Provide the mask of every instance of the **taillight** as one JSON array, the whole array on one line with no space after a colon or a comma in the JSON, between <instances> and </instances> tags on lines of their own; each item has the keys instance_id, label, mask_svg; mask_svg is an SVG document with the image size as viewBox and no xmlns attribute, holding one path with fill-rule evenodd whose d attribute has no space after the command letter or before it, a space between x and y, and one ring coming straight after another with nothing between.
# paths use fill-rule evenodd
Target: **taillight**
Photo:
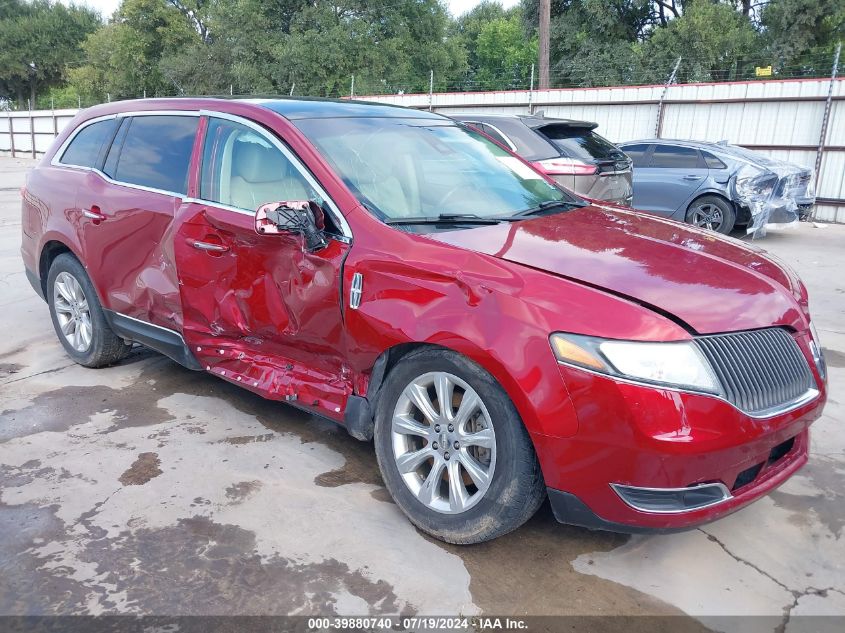
<instances>
[{"instance_id":1,"label":"taillight","mask_svg":"<svg viewBox=\"0 0 845 633\"><path fill-rule=\"evenodd\" d=\"M561 157L533 162L533 165L548 175L552 176L557 175L591 175L596 173L597 169L596 165L573 159Z\"/></svg>"}]
</instances>

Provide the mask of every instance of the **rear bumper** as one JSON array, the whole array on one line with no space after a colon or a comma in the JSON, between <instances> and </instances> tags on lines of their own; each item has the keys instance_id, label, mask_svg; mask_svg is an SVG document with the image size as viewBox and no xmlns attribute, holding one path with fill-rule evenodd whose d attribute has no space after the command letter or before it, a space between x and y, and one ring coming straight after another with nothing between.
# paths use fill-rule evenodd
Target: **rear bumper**
<instances>
[{"instance_id":1,"label":"rear bumper","mask_svg":"<svg viewBox=\"0 0 845 633\"><path fill-rule=\"evenodd\" d=\"M46 298L42 287L41 282L37 274L29 268L25 266L25 272L27 279L35 291L42 299L46 301Z\"/></svg>"},{"instance_id":2,"label":"rear bumper","mask_svg":"<svg viewBox=\"0 0 845 633\"><path fill-rule=\"evenodd\" d=\"M557 520L591 528L625 532L668 531L691 528L717 519L745 506L782 484L808 461L809 425L821 415L826 396L824 384L814 399L784 413L766 418L752 418L725 401L713 397L636 385L562 366L562 372L578 418L578 431L570 437L532 435ZM657 497L677 495L679 490L690 489L690 505L668 509L633 497L623 498L625 490L654 489ZM705 484L725 491L725 497L702 502L700 491Z\"/></svg>"}]
</instances>

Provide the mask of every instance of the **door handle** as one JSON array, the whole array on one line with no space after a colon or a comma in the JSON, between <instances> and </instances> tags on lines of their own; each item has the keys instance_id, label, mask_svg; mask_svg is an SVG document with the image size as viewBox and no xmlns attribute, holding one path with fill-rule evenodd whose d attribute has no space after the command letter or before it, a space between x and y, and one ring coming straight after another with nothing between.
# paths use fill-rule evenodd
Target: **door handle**
<instances>
[{"instance_id":1,"label":"door handle","mask_svg":"<svg viewBox=\"0 0 845 633\"><path fill-rule=\"evenodd\" d=\"M683 178L684 180L693 181L701 180L703 176L691 175L685 175Z\"/></svg>"},{"instance_id":2,"label":"door handle","mask_svg":"<svg viewBox=\"0 0 845 633\"><path fill-rule=\"evenodd\" d=\"M229 247L221 244L217 244L195 240L188 240L188 243L195 248L204 252L219 253L228 252Z\"/></svg>"},{"instance_id":3,"label":"door handle","mask_svg":"<svg viewBox=\"0 0 845 633\"><path fill-rule=\"evenodd\" d=\"M92 209L83 209L82 213L84 217L94 220L95 225L102 221L106 220L106 216L102 214L97 206L92 206Z\"/></svg>"}]
</instances>

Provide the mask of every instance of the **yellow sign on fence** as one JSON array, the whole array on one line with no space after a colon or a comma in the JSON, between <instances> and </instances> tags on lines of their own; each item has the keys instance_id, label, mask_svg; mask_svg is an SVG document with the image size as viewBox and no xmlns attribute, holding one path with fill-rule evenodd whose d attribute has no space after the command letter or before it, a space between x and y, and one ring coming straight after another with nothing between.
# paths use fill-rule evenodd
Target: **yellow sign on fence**
<instances>
[{"instance_id":1,"label":"yellow sign on fence","mask_svg":"<svg viewBox=\"0 0 845 633\"><path fill-rule=\"evenodd\" d=\"M757 77L766 76L772 76L772 66L770 65L766 67L755 67L755 74Z\"/></svg>"}]
</instances>

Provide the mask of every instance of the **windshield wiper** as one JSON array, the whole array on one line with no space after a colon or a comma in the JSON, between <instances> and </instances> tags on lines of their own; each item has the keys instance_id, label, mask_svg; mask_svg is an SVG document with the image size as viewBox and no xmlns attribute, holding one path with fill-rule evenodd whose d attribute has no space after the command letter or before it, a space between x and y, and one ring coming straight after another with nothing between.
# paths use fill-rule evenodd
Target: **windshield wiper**
<instances>
[{"instance_id":1,"label":"windshield wiper","mask_svg":"<svg viewBox=\"0 0 845 633\"><path fill-rule=\"evenodd\" d=\"M561 201L547 201L542 203L537 206L519 212L509 217L514 218L538 215L555 210L570 210L574 208L581 208L589 204L585 202L560 200Z\"/></svg>"},{"instance_id":2,"label":"windshield wiper","mask_svg":"<svg viewBox=\"0 0 845 633\"><path fill-rule=\"evenodd\" d=\"M411 225L434 224L461 224L484 225L493 225L498 224L504 221L512 221L511 217L483 217L473 214L441 214L437 216L423 216L404 218L390 218L385 220L385 223L391 225Z\"/></svg>"}]
</instances>

